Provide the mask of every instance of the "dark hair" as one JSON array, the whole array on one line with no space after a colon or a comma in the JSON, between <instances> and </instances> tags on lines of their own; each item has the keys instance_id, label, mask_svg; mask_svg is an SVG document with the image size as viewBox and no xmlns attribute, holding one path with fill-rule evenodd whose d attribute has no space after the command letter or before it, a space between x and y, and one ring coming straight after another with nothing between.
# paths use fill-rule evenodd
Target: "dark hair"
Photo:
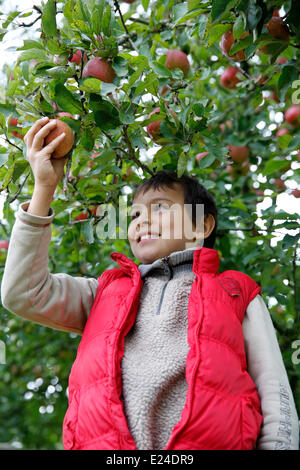
<instances>
[{"instance_id":1,"label":"dark hair","mask_svg":"<svg viewBox=\"0 0 300 470\"><path fill-rule=\"evenodd\" d=\"M196 223L196 204L204 204L204 215L209 214L213 215L215 222L214 228L209 237L204 240L203 246L209 248L213 248L215 242L218 220L218 209L212 196L207 189L200 184L195 177L184 174L180 177L177 176L176 172L167 170L160 170L152 176L144 181L140 184L134 184L134 192L132 197L132 201L141 191L145 192L152 187L155 189L162 187L173 187L174 183L178 183L182 186L184 195L184 204L192 204L192 221L195 227Z\"/></svg>"}]
</instances>

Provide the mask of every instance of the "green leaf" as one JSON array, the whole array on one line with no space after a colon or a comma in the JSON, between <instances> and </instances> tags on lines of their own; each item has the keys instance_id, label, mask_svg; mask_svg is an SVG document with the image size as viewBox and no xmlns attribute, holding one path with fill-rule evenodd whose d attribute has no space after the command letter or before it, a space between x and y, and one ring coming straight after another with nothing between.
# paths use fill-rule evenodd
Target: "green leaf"
<instances>
[{"instance_id":1,"label":"green leaf","mask_svg":"<svg viewBox=\"0 0 300 470\"><path fill-rule=\"evenodd\" d=\"M198 23L199 24L198 29L198 34L200 39L203 39L205 35L207 23L208 21L208 17L205 15L201 15L201 16Z\"/></svg>"},{"instance_id":2,"label":"green leaf","mask_svg":"<svg viewBox=\"0 0 300 470\"><path fill-rule=\"evenodd\" d=\"M278 141L281 149L284 150L289 146L289 144L293 137L290 135L283 135L278 137Z\"/></svg>"},{"instance_id":3,"label":"green leaf","mask_svg":"<svg viewBox=\"0 0 300 470\"><path fill-rule=\"evenodd\" d=\"M207 46L210 47L213 43L218 41L221 39L222 35L228 31L232 28L232 25L230 24L218 24L210 28L208 35L208 37Z\"/></svg>"},{"instance_id":4,"label":"green leaf","mask_svg":"<svg viewBox=\"0 0 300 470\"><path fill-rule=\"evenodd\" d=\"M209 154L201 158L201 159L198 164L198 167L202 169L205 168L210 167L212 165L216 158L215 155L209 153Z\"/></svg>"},{"instance_id":5,"label":"green leaf","mask_svg":"<svg viewBox=\"0 0 300 470\"><path fill-rule=\"evenodd\" d=\"M249 35L240 40L235 42L231 48L229 53L232 55L236 54L239 51L253 44L253 40L252 35Z\"/></svg>"},{"instance_id":6,"label":"green leaf","mask_svg":"<svg viewBox=\"0 0 300 470\"><path fill-rule=\"evenodd\" d=\"M60 107L61 107L63 111L68 112L72 114L78 114L82 113L82 107L80 101L76 99L74 95L63 85L63 84L60 83L56 84L54 90L55 96L55 100Z\"/></svg>"},{"instance_id":7,"label":"green leaf","mask_svg":"<svg viewBox=\"0 0 300 470\"><path fill-rule=\"evenodd\" d=\"M188 11L188 3L186 2L181 2L181 3L174 5L172 11L172 18L175 23L183 17Z\"/></svg>"},{"instance_id":8,"label":"green leaf","mask_svg":"<svg viewBox=\"0 0 300 470\"><path fill-rule=\"evenodd\" d=\"M186 153L182 152L181 153L179 156L177 166L177 174L179 178L180 178L185 171L187 167L188 160L188 156Z\"/></svg>"},{"instance_id":9,"label":"green leaf","mask_svg":"<svg viewBox=\"0 0 300 470\"><path fill-rule=\"evenodd\" d=\"M84 237L86 242L90 244L95 242L94 241L93 226L92 227L93 220L92 218L80 224L81 232Z\"/></svg>"},{"instance_id":10,"label":"green leaf","mask_svg":"<svg viewBox=\"0 0 300 470\"><path fill-rule=\"evenodd\" d=\"M152 66L153 69L155 73L162 77L170 78L172 77L172 73L168 68L161 64L157 62L154 62Z\"/></svg>"},{"instance_id":11,"label":"green leaf","mask_svg":"<svg viewBox=\"0 0 300 470\"><path fill-rule=\"evenodd\" d=\"M119 113L120 119L123 124L131 124L135 122L135 116L134 111L135 113L135 107L132 103L128 102L126 103L122 103Z\"/></svg>"},{"instance_id":12,"label":"green leaf","mask_svg":"<svg viewBox=\"0 0 300 470\"><path fill-rule=\"evenodd\" d=\"M283 239L282 242L282 248L284 249L288 249L288 248L297 244L298 240L300 237L300 233L293 235L286 234Z\"/></svg>"},{"instance_id":13,"label":"green leaf","mask_svg":"<svg viewBox=\"0 0 300 470\"><path fill-rule=\"evenodd\" d=\"M142 5L144 9L144 11L147 11L150 1L151 0L142 0Z\"/></svg>"},{"instance_id":14,"label":"green leaf","mask_svg":"<svg viewBox=\"0 0 300 470\"><path fill-rule=\"evenodd\" d=\"M48 0L48 1L43 10L42 17L42 28L46 36L56 36L57 34L56 13L56 4L54 0Z\"/></svg>"},{"instance_id":15,"label":"green leaf","mask_svg":"<svg viewBox=\"0 0 300 470\"><path fill-rule=\"evenodd\" d=\"M213 0L212 4L211 17L212 21L214 22L219 19L222 15L236 4L238 3L238 0L230 0L232 1L224 0Z\"/></svg>"},{"instance_id":16,"label":"green leaf","mask_svg":"<svg viewBox=\"0 0 300 470\"><path fill-rule=\"evenodd\" d=\"M277 89L278 96L281 101L284 101L287 90L291 87L293 82L298 79L298 72L296 67L289 65L287 65L282 68L281 73L278 80Z\"/></svg>"},{"instance_id":17,"label":"green leaf","mask_svg":"<svg viewBox=\"0 0 300 470\"><path fill-rule=\"evenodd\" d=\"M233 36L235 40L240 38L245 29L244 18L242 15L239 15L236 20L233 26Z\"/></svg>"},{"instance_id":18,"label":"green leaf","mask_svg":"<svg viewBox=\"0 0 300 470\"><path fill-rule=\"evenodd\" d=\"M269 175L277 171L285 166L286 166L287 162L284 160L280 160L270 159L272 160L268 160L262 173L264 174L262 175Z\"/></svg>"},{"instance_id":19,"label":"green leaf","mask_svg":"<svg viewBox=\"0 0 300 470\"><path fill-rule=\"evenodd\" d=\"M48 57L44 51L40 49L32 49L28 50L25 50L18 58L18 63L20 63L24 61L28 61L32 59L34 59L38 61L48 61Z\"/></svg>"},{"instance_id":20,"label":"green leaf","mask_svg":"<svg viewBox=\"0 0 300 470\"><path fill-rule=\"evenodd\" d=\"M97 127L103 130L108 130L116 128L120 125L119 115L118 111L111 103L107 101L102 99L99 95L92 94L90 98L90 106L93 111L94 116Z\"/></svg>"},{"instance_id":21,"label":"green leaf","mask_svg":"<svg viewBox=\"0 0 300 470\"><path fill-rule=\"evenodd\" d=\"M108 4L107 3L102 19L102 30L105 36L110 36L111 34L111 6Z\"/></svg>"}]
</instances>

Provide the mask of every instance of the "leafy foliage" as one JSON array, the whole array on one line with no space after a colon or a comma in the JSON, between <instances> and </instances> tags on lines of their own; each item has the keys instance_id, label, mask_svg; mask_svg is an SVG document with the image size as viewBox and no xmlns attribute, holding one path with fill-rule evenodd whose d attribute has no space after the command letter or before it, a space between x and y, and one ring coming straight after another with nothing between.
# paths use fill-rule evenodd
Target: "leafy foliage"
<instances>
[{"instance_id":1,"label":"leafy foliage","mask_svg":"<svg viewBox=\"0 0 300 470\"><path fill-rule=\"evenodd\" d=\"M0 111L0 193L5 196L4 216L0 223L0 238L9 239L14 222L15 201L19 203L31 199L34 183L22 138L36 120L43 116L57 116L61 112L71 114L60 118L70 125L76 136L76 144L52 204L55 214L49 251L50 272L64 272L74 276L97 277L111 265L110 252L119 251L132 258L128 241L123 239L102 240L97 237L97 226L102 218L93 213L92 207L108 202L118 206L119 197L130 196L128 189L162 168L193 175L215 196L220 216L216 246L221 258L220 270L237 269L250 275L261 285L263 297L270 310L299 412L300 408L300 365L292 362L292 343L300 337L300 300L297 252L299 234L297 214L279 210L276 201L280 193L290 194L295 183L299 184L299 161L300 127L284 123L284 113L297 99L299 71L300 27L299 3L295 0L240 0L222 1L137 0L129 5L117 0L48 0L31 11L13 11L2 19L0 39L10 30L22 31L25 36L16 64L5 66L6 83L1 86ZM3 379L0 384L1 441L18 443L25 449L61 449L62 420L67 406L67 379L81 337L60 332L17 318L0 306L0 337L7 346L6 364L0 366ZM85 61L95 56L109 60L117 75L112 84L93 77L82 77ZM186 78L180 68L169 70L165 64L168 49L184 50L192 66ZM291 32L289 41L273 37L265 26L277 8ZM234 89L225 88L219 79L227 67L238 67L241 79ZM249 150L248 167L233 161L228 151L228 145L247 146ZM163 120L160 126L162 137L155 144L146 131L146 126L158 118ZM220 44L223 35L231 29L234 38L229 57L223 53ZM0 283L5 263L5 251L0 251ZM238 62L230 57L243 50L246 59ZM77 51L81 51L80 63L70 62ZM289 133L279 137L275 134L282 125ZM148 117L150 112L159 105L161 114ZM89 217L75 220L86 209ZM12 116L18 118L17 126L10 125ZM209 152L198 162L197 154ZM260 205L265 199L270 205Z\"/></svg>"}]
</instances>

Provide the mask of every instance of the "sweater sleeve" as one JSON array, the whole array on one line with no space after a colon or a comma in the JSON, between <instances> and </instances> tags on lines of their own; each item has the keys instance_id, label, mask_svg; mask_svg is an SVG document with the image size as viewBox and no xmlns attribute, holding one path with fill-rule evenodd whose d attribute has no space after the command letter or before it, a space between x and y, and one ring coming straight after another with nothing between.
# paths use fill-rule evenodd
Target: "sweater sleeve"
<instances>
[{"instance_id":1,"label":"sweater sleeve","mask_svg":"<svg viewBox=\"0 0 300 470\"><path fill-rule=\"evenodd\" d=\"M51 238L51 223L56 214L51 207L47 217L42 217L27 213L30 201L21 204L16 214L16 220L12 230L1 287L1 300L4 307L9 311L19 316L37 323L56 329L81 334L94 301L98 286L98 280L94 278L74 277L64 273L51 274L47 265L49 264L48 249Z\"/></svg>"},{"instance_id":2,"label":"sweater sleeve","mask_svg":"<svg viewBox=\"0 0 300 470\"><path fill-rule=\"evenodd\" d=\"M249 373L256 385L261 402L263 421L260 435L256 444L256 450L299 450L299 422L293 396L277 339L275 330L268 310L261 295L257 295L248 305L242 325L244 334L245 348Z\"/></svg>"}]
</instances>

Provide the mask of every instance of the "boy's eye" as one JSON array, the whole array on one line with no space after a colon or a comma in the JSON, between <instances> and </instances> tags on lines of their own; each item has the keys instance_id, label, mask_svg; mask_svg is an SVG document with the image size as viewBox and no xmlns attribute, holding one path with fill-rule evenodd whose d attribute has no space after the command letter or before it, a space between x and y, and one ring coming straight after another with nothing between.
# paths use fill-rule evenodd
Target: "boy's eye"
<instances>
[{"instance_id":1,"label":"boy's eye","mask_svg":"<svg viewBox=\"0 0 300 470\"><path fill-rule=\"evenodd\" d=\"M165 208L167 207L162 204L164 203L156 203L158 204L153 204L153 205L155 209ZM130 217L131 217L131 220L136 219L134 218L137 218L135 217L140 215L140 211L135 211L137 212L133 212Z\"/></svg>"}]
</instances>

